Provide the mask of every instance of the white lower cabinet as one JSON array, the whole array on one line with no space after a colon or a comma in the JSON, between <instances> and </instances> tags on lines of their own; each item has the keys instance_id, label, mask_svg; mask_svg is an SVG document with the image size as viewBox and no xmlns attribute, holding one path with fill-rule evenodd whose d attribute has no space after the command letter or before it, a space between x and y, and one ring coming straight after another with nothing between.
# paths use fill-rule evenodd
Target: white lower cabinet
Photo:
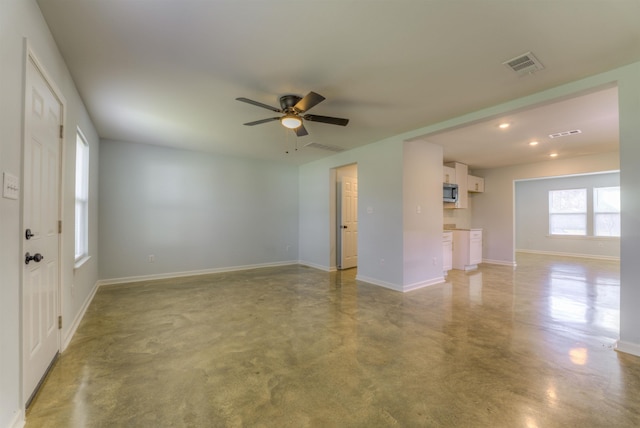
<instances>
[{"instance_id":1,"label":"white lower cabinet","mask_svg":"<svg viewBox=\"0 0 640 428\"><path fill-rule=\"evenodd\" d=\"M443 259L442 257L443 265L443 272L446 277L448 271L452 269L453 265L453 234L450 230L446 232L443 232Z\"/></svg>"},{"instance_id":2,"label":"white lower cabinet","mask_svg":"<svg viewBox=\"0 0 640 428\"><path fill-rule=\"evenodd\" d=\"M454 269L467 270L476 269L478 264L482 262L482 229L472 229L468 230L453 230L453 259L452 264Z\"/></svg>"}]
</instances>

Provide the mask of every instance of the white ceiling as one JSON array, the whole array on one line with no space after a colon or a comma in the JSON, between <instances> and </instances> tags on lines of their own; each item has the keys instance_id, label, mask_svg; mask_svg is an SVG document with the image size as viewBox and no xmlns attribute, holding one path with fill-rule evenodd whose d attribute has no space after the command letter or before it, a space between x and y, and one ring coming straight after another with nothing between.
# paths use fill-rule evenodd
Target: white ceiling
<instances>
[{"instance_id":1,"label":"white ceiling","mask_svg":"<svg viewBox=\"0 0 640 428\"><path fill-rule=\"evenodd\" d=\"M448 131L422 137L420 139L444 146L445 162L455 161L467 164L473 169L490 168L549 160L551 154L557 155L556 159L567 158L600 153L617 151L619 145L618 95L617 86L595 92L510 114ZM550 135L576 130L581 132L554 138ZM503 123L508 124L508 128L502 129L498 126ZM532 147L531 142L539 143Z\"/></svg>"},{"instance_id":2,"label":"white ceiling","mask_svg":"<svg viewBox=\"0 0 640 428\"><path fill-rule=\"evenodd\" d=\"M183 0L37 0L101 137L103 138L283 161L301 164L333 153L303 146L311 142L350 149L640 60L640 0L516 0L399 0L393 1L339 0L244 0L222 1ZM612 89L501 118L513 123L508 132L496 133L494 121L426 138L445 147L445 158L465 162L477 169L543 159L551 149L563 156L617 150L617 91ZM234 100L241 96L277 107L281 94L306 95L310 90L322 94L327 99L309 112L313 114L350 118L347 128L307 121L308 136L299 138L276 122L249 127L242 123L275 116L273 112ZM518 76L501 63L530 50L546 68L532 75ZM584 133L550 142L546 134L578 128ZM524 145L532 137L541 142L535 150Z\"/></svg>"}]
</instances>

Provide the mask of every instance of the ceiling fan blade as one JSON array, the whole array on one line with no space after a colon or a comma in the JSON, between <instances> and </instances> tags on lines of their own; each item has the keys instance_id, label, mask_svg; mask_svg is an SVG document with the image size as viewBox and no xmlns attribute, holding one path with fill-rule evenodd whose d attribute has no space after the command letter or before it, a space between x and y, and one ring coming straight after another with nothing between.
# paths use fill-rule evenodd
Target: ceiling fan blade
<instances>
[{"instance_id":1,"label":"ceiling fan blade","mask_svg":"<svg viewBox=\"0 0 640 428\"><path fill-rule=\"evenodd\" d=\"M301 113L307 111L321 102L326 99L324 97L314 92L309 92L306 96L296 103L294 107L295 110Z\"/></svg>"},{"instance_id":2,"label":"ceiling fan blade","mask_svg":"<svg viewBox=\"0 0 640 428\"><path fill-rule=\"evenodd\" d=\"M237 98L236 99L236 100L250 104L270 110L276 112L282 112L282 110L276 108L256 101L247 98L241 97Z\"/></svg>"},{"instance_id":3,"label":"ceiling fan blade","mask_svg":"<svg viewBox=\"0 0 640 428\"><path fill-rule=\"evenodd\" d=\"M252 126L256 125L273 121L277 121L281 119L279 117L276 117L272 118L264 119L246 123L243 124L247 126Z\"/></svg>"},{"instance_id":4,"label":"ceiling fan blade","mask_svg":"<svg viewBox=\"0 0 640 428\"><path fill-rule=\"evenodd\" d=\"M308 135L308 133L305 127L301 124L299 127L294 129L294 131L298 137L300 137Z\"/></svg>"},{"instance_id":5,"label":"ceiling fan blade","mask_svg":"<svg viewBox=\"0 0 640 428\"><path fill-rule=\"evenodd\" d=\"M326 116L312 115L308 114L303 116L304 119L309 121L325 123L342 126L346 126L349 122L349 119L330 117Z\"/></svg>"}]
</instances>

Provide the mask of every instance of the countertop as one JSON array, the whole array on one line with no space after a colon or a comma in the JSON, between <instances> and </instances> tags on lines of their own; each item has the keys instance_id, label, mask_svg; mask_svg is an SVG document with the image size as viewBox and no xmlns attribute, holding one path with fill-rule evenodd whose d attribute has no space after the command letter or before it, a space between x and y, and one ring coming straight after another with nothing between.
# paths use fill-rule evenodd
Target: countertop
<instances>
[{"instance_id":1,"label":"countertop","mask_svg":"<svg viewBox=\"0 0 640 428\"><path fill-rule=\"evenodd\" d=\"M447 228L443 229L444 232L451 231L457 231L455 230L462 231L481 231L484 229L480 228Z\"/></svg>"}]
</instances>

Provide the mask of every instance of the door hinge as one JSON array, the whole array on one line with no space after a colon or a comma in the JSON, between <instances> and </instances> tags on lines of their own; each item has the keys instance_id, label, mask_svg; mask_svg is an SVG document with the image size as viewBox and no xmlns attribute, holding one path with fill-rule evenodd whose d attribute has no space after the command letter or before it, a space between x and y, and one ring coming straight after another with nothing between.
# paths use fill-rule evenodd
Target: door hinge
<instances>
[{"instance_id":1,"label":"door hinge","mask_svg":"<svg viewBox=\"0 0 640 428\"><path fill-rule=\"evenodd\" d=\"M59 138L61 138L62 139L64 135L64 126L62 125L60 125L59 130Z\"/></svg>"},{"instance_id":2,"label":"door hinge","mask_svg":"<svg viewBox=\"0 0 640 428\"><path fill-rule=\"evenodd\" d=\"M61 234L62 232L62 222L60 219L58 222L58 233Z\"/></svg>"},{"instance_id":3,"label":"door hinge","mask_svg":"<svg viewBox=\"0 0 640 428\"><path fill-rule=\"evenodd\" d=\"M58 329L62 329L62 316L58 316Z\"/></svg>"}]
</instances>

